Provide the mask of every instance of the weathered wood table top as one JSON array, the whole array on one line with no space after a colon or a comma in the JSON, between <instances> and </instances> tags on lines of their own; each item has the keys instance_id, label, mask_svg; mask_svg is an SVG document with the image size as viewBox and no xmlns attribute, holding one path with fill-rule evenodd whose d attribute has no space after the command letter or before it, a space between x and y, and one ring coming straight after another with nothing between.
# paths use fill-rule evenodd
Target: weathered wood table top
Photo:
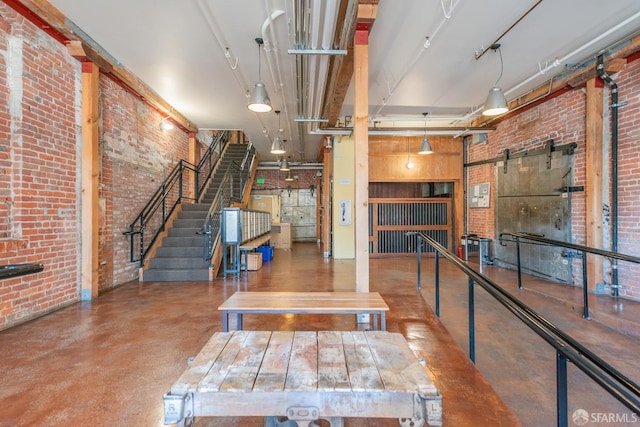
<instances>
[{"instance_id":1,"label":"weathered wood table top","mask_svg":"<svg viewBox=\"0 0 640 427\"><path fill-rule=\"evenodd\" d=\"M350 417L411 419L411 425L419 426L426 420L431 425L441 425L441 396L426 372L424 367L411 350L401 334L382 331L234 331L215 333L165 396L165 423L175 423L186 418L198 416L286 416L298 422L319 419L335 420Z\"/></svg>"}]
</instances>

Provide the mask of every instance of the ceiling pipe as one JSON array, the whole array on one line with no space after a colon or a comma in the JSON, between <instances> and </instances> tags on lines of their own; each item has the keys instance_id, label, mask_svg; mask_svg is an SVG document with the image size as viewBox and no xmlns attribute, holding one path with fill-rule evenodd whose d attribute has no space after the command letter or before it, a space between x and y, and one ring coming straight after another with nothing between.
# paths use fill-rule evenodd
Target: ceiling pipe
<instances>
[{"instance_id":1,"label":"ceiling pipe","mask_svg":"<svg viewBox=\"0 0 640 427\"><path fill-rule=\"evenodd\" d=\"M548 65L543 69L541 69L536 73L527 79L515 86L505 91L506 95L519 89L541 75L545 74L548 71L556 66L555 64L561 64L594 44L618 30L626 26L633 21L640 17L640 12L637 13L626 19L597 37L588 42L559 59L555 61L550 65Z\"/></svg>"},{"instance_id":2,"label":"ceiling pipe","mask_svg":"<svg viewBox=\"0 0 640 427\"><path fill-rule=\"evenodd\" d=\"M304 105L305 109L299 117L317 118L321 117L326 88L329 65L329 55L304 55L310 58L306 59L307 71L304 78L309 83L308 90L304 92L305 100ZM315 0L313 3L310 45L303 47L315 50L322 50L326 51L332 48L339 7L339 0L331 0L327 1ZM306 132L310 133L319 126L317 122L309 122ZM301 141L300 153L303 158L305 152L304 141Z\"/></svg>"},{"instance_id":3,"label":"ceiling pipe","mask_svg":"<svg viewBox=\"0 0 640 427\"><path fill-rule=\"evenodd\" d=\"M218 44L229 64L233 75L244 94L244 96L248 98L250 92L247 82L239 68L237 56L234 62L231 58L231 53L228 47L229 45L224 38L215 19L213 14L205 0L198 0L197 3L203 15L214 38ZM257 113L253 114L259 122L263 131L263 135L269 144L270 142L269 134L266 130L267 128L261 115Z\"/></svg>"},{"instance_id":4,"label":"ceiling pipe","mask_svg":"<svg viewBox=\"0 0 640 427\"><path fill-rule=\"evenodd\" d=\"M494 131L496 127L444 127L440 128L428 128L426 132L424 128L418 129L411 129L389 128L384 129L372 128L368 128L368 135L395 136L452 136L456 137L474 134L484 134ZM352 128L322 128L310 133L320 135L350 135L354 132Z\"/></svg>"},{"instance_id":5,"label":"ceiling pipe","mask_svg":"<svg viewBox=\"0 0 640 427\"><path fill-rule=\"evenodd\" d=\"M407 65L397 81L394 83L393 87L389 89L387 97L384 97L377 111L371 117L376 117L382 111L396 91L399 86L409 73L415 66L426 50L430 47L431 43L436 37L444 25L450 18L452 16L453 12L461 0L456 0L451 7L448 15L444 13L444 17L431 35L427 37L421 48L411 62Z\"/></svg>"},{"instance_id":6,"label":"ceiling pipe","mask_svg":"<svg viewBox=\"0 0 640 427\"><path fill-rule=\"evenodd\" d=\"M268 16L263 23L261 31L269 70L271 74L273 84L276 90L280 95L282 104L281 109L284 113L285 121L290 139L294 138L291 126L291 120L287 106L287 102L282 75L278 52L277 38L275 36L275 29L274 21L281 16L286 14L281 10L271 11L267 0L265 0L265 7L267 7ZM273 52L271 47L273 44ZM275 72L274 69L274 62L275 64ZM272 45L272 40L274 41Z\"/></svg>"},{"instance_id":7,"label":"ceiling pipe","mask_svg":"<svg viewBox=\"0 0 640 427\"><path fill-rule=\"evenodd\" d=\"M503 93L509 94L519 89L532 81L541 75L543 75L548 71L557 66L557 64L561 64L589 47L595 43L608 36L612 33L624 27L640 17L640 11L605 32L597 37L586 43L559 59L555 60L552 64L547 66L523 81L507 90ZM472 117L480 114L484 106L480 106L468 114L467 117ZM515 109L509 111L509 113L524 107L525 105L516 107Z\"/></svg>"}]
</instances>

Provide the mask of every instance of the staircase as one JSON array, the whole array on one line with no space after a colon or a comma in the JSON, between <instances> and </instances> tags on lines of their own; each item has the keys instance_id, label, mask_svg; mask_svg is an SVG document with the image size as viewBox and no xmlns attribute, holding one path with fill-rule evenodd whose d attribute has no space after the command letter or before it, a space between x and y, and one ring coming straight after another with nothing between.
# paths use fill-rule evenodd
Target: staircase
<instances>
[{"instance_id":1,"label":"staircase","mask_svg":"<svg viewBox=\"0 0 640 427\"><path fill-rule=\"evenodd\" d=\"M148 268L143 271L142 281L208 281L210 261L204 261L203 236L195 233L201 232L211 204L229 166L232 162L241 163L247 151L247 145L241 144L229 144L211 181L199 203L182 204L182 209L168 231L167 236L162 239L161 246L157 248L155 256L149 261ZM233 194L239 195L241 189L236 187ZM212 230L215 236L216 230Z\"/></svg>"}]
</instances>

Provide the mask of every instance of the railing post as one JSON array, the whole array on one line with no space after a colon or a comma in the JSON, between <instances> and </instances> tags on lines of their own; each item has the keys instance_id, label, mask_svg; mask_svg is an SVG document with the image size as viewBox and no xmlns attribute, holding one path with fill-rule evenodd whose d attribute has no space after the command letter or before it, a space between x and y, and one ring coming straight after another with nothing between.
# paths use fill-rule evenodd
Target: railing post
<instances>
[{"instance_id":1,"label":"railing post","mask_svg":"<svg viewBox=\"0 0 640 427\"><path fill-rule=\"evenodd\" d=\"M197 168L195 168L194 173L194 180L195 192L194 190L195 198L196 202L199 201L200 193L199 182L200 170Z\"/></svg>"},{"instance_id":2,"label":"railing post","mask_svg":"<svg viewBox=\"0 0 640 427\"><path fill-rule=\"evenodd\" d=\"M560 353L556 352L556 370L557 392L557 427L568 427L568 399L567 370L567 358Z\"/></svg>"},{"instance_id":3,"label":"railing post","mask_svg":"<svg viewBox=\"0 0 640 427\"><path fill-rule=\"evenodd\" d=\"M518 289L522 289L521 267L520 243L520 238L516 236L517 254L517 273L518 285Z\"/></svg>"},{"instance_id":4,"label":"railing post","mask_svg":"<svg viewBox=\"0 0 640 427\"><path fill-rule=\"evenodd\" d=\"M469 320L469 352L471 361L475 364L475 332L474 309L474 282L472 278L468 278L468 292L469 298L468 302Z\"/></svg>"},{"instance_id":5,"label":"railing post","mask_svg":"<svg viewBox=\"0 0 640 427\"><path fill-rule=\"evenodd\" d=\"M144 222L144 216L140 214L140 246L139 250L140 252L139 257L140 267L143 267L144 245L144 230L143 226ZM133 249L132 247L132 251L133 253Z\"/></svg>"},{"instance_id":6,"label":"railing post","mask_svg":"<svg viewBox=\"0 0 640 427\"><path fill-rule=\"evenodd\" d=\"M422 243L422 239L420 235L416 235L418 244L417 245L417 288L419 292L421 289L421 261Z\"/></svg>"},{"instance_id":7,"label":"railing post","mask_svg":"<svg viewBox=\"0 0 640 427\"><path fill-rule=\"evenodd\" d=\"M162 187L162 221L161 230L163 231L165 230L166 216L166 186L165 182L163 182Z\"/></svg>"},{"instance_id":8,"label":"railing post","mask_svg":"<svg viewBox=\"0 0 640 427\"><path fill-rule=\"evenodd\" d=\"M436 316L440 318L440 308L439 287L439 280L440 276L439 271L439 251L436 250L435 253L435 308Z\"/></svg>"},{"instance_id":9,"label":"railing post","mask_svg":"<svg viewBox=\"0 0 640 427\"><path fill-rule=\"evenodd\" d=\"M583 301L584 305L583 310L583 318L589 320L590 320L589 313L588 298L588 294L587 259L587 254L584 250L582 253L582 262L583 284Z\"/></svg>"},{"instance_id":10,"label":"railing post","mask_svg":"<svg viewBox=\"0 0 640 427\"><path fill-rule=\"evenodd\" d=\"M180 163L179 176L179 192L178 199L181 200L182 200L183 194L183 175L184 167L184 163L181 159Z\"/></svg>"}]
</instances>

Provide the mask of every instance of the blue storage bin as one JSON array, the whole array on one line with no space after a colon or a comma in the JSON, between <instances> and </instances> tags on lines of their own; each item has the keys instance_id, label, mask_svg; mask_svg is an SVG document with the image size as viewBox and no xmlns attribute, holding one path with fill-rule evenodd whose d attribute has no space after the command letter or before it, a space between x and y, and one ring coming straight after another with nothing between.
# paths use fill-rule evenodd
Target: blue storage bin
<instances>
[{"instance_id":1,"label":"blue storage bin","mask_svg":"<svg viewBox=\"0 0 640 427\"><path fill-rule=\"evenodd\" d=\"M255 249L262 254L262 262L266 262L270 261L273 257L273 247L269 246L261 246Z\"/></svg>"}]
</instances>

